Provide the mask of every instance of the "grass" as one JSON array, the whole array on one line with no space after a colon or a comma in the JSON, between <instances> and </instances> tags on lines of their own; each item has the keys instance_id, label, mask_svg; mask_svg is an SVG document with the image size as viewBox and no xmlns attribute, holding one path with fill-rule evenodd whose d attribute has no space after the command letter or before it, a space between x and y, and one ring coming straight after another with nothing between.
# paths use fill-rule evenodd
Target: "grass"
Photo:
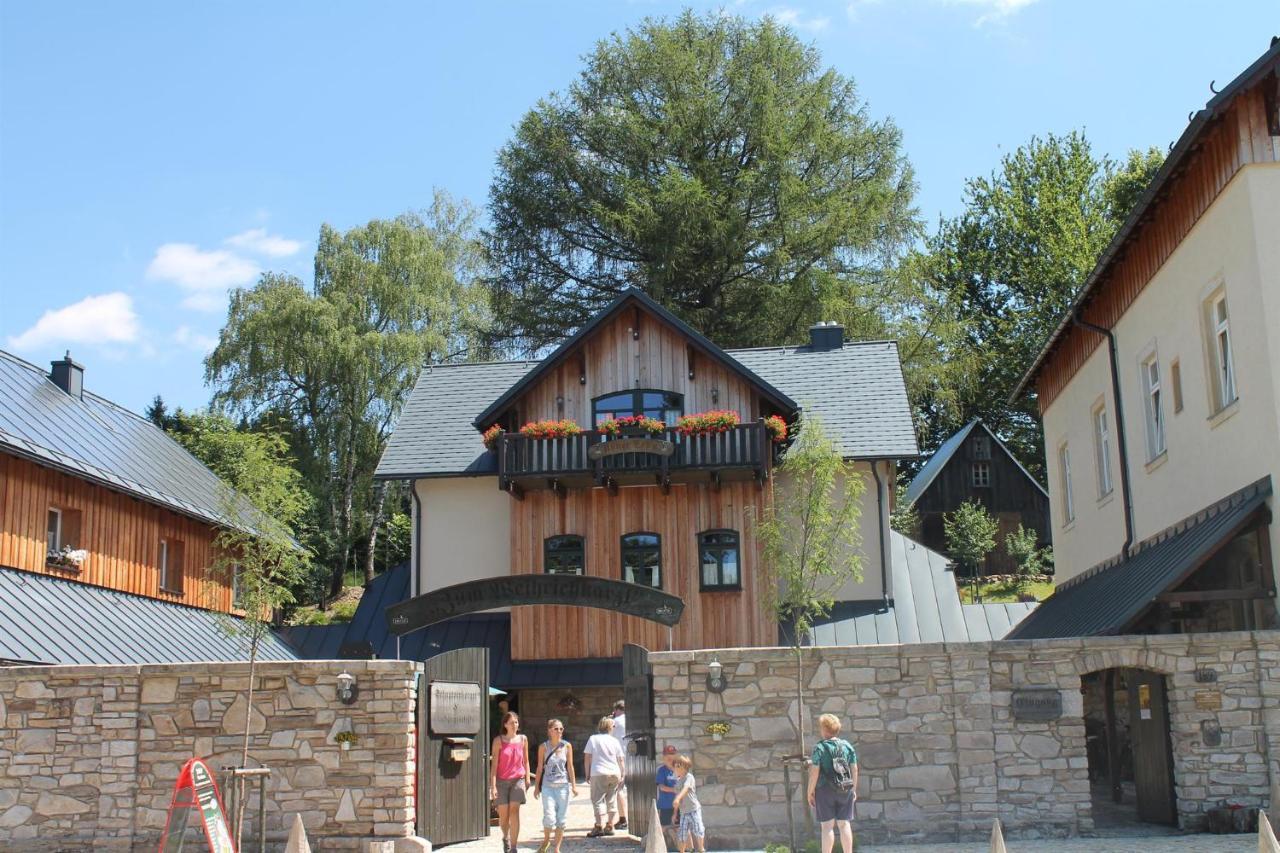
<instances>
[{"instance_id":1,"label":"grass","mask_svg":"<svg viewBox=\"0 0 1280 853\"><path fill-rule=\"evenodd\" d=\"M1019 594L1013 584L1005 581L983 583L978 586L981 593L981 603L1001 603L1018 602ZM1022 592L1034 596L1038 602L1052 594L1054 587L1052 581L1033 581L1024 585ZM965 579L956 578L962 603L974 603L972 583Z\"/></svg>"},{"instance_id":2,"label":"grass","mask_svg":"<svg viewBox=\"0 0 1280 853\"><path fill-rule=\"evenodd\" d=\"M354 615L363 592L363 586L347 586L340 595L331 602L327 611L314 606L299 607L292 615L290 622L297 625L323 625L350 622Z\"/></svg>"}]
</instances>

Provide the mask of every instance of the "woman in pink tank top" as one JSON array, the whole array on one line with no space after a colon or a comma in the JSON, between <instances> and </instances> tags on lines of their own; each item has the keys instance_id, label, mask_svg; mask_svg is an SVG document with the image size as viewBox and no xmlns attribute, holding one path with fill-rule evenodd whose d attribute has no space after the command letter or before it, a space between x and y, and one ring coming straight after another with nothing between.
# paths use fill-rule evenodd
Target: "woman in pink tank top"
<instances>
[{"instance_id":1,"label":"woman in pink tank top","mask_svg":"<svg viewBox=\"0 0 1280 853\"><path fill-rule=\"evenodd\" d=\"M527 738L519 732L519 719L515 712L509 711L502 718L500 735L494 739L491 745L490 796L495 803L504 840L503 847L504 853L513 853L517 846L520 827L519 808L526 800L526 789L531 784Z\"/></svg>"}]
</instances>

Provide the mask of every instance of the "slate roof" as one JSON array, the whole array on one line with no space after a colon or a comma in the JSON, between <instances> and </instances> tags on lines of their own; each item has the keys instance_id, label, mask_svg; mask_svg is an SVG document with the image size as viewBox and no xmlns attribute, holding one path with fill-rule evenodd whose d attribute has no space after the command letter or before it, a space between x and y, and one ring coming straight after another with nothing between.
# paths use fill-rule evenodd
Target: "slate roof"
<instances>
[{"instance_id":1,"label":"slate roof","mask_svg":"<svg viewBox=\"0 0 1280 853\"><path fill-rule=\"evenodd\" d=\"M978 642L1002 639L1007 631L1035 609L1035 603L962 605L947 557L895 531L891 531L892 581L893 602L887 610L880 601L838 603L831 614L812 630L812 643L817 646L841 646L949 642Z\"/></svg>"},{"instance_id":2,"label":"slate roof","mask_svg":"<svg viewBox=\"0 0 1280 853\"><path fill-rule=\"evenodd\" d=\"M1273 37L1268 50L1222 89L1190 118L1187 126L1111 241L1101 255L1095 267L1067 310L1010 396L1010 402L1016 402L1028 389L1054 350L1072 326L1071 318L1093 298L1105 280L1111 265L1124 255L1124 245L1136 235L1141 223L1151 218L1151 209L1166 190L1166 184L1186 169L1186 161L1200 149L1203 135L1212 128L1216 119L1229 108L1237 95L1277 72L1280 67L1280 37Z\"/></svg>"},{"instance_id":3,"label":"slate roof","mask_svg":"<svg viewBox=\"0 0 1280 853\"><path fill-rule=\"evenodd\" d=\"M740 349L725 351L756 375L798 402L801 408L820 415L828 431L847 458L910 458L919 454L896 342L848 342L840 349L814 350L807 346ZM496 456L486 450L472 422L479 413L541 362L519 361L431 366L422 371L376 471L379 479L409 479L444 476L496 474Z\"/></svg>"},{"instance_id":4,"label":"slate roof","mask_svg":"<svg viewBox=\"0 0 1280 853\"><path fill-rule=\"evenodd\" d=\"M369 642L378 659L422 660L458 648L482 646L489 649L490 685L504 689L543 687L574 687L622 683L621 659L599 659L536 661L512 661L510 651L510 615L506 613L479 613L453 619L401 637L398 649L396 639L386 628L385 611L387 606L408 599L410 574L407 562L378 576L367 588L350 623L343 625L288 627L282 632L285 639L303 659L336 659L343 644Z\"/></svg>"},{"instance_id":5,"label":"slate roof","mask_svg":"<svg viewBox=\"0 0 1280 853\"><path fill-rule=\"evenodd\" d=\"M0 662L34 664L127 664L228 661L248 660L249 652L246 639L229 636L225 627L232 618L196 608L0 566ZM260 644L259 657L264 660L292 660L298 656L272 633Z\"/></svg>"},{"instance_id":6,"label":"slate roof","mask_svg":"<svg viewBox=\"0 0 1280 853\"><path fill-rule=\"evenodd\" d=\"M0 449L209 523L225 524L225 487L220 479L164 432L149 421L87 390L79 399L64 392L48 378L47 371L0 350Z\"/></svg>"},{"instance_id":7,"label":"slate roof","mask_svg":"<svg viewBox=\"0 0 1280 853\"><path fill-rule=\"evenodd\" d=\"M1140 544L1127 561L1114 558L1066 581L1009 635L1009 639L1036 639L1121 634L1164 592L1175 588L1261 511L1273 491L1269 477L1258 481Z\"/></svg>"},{"instance_id":8,"label":"slate roof","mask_svg":"<svg viewBox=\"0 0 1280 853\"><path fill-rule=\"evenodd\" d=\"M1048 494L1038 480L1029 473L996 435L979 419L975 418L946 440L934 453L913 479L908 488L905 499L908 504L913 504L920 498L963 445L966 439L976 427L980 426L990 436L991 440L1003 449L1027 478L1032 483L1048 498Z\"/></svg>"}]
</instances>

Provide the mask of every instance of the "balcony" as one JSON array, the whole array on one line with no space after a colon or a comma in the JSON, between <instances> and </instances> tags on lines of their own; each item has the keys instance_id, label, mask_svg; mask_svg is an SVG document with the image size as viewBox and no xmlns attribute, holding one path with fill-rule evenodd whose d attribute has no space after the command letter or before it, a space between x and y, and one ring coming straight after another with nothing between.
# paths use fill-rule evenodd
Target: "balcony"
<instances>
[{"instance_id":1,"label":"balcony","mask_svg":"<svg viewBox=\"0 0 1280 853\"><path fill-rule=\"evenodd\" d=\"M655 485L665 490L671 483L712 482L752 479L762 483L767 479L774 459L774 446L762 421L735 426L723 432L686 436L671 428L660 434L611 436L593 430L561 438L535 438L509 432L500 436L496 446L499 486L518 497L527 489L552 489L562 494L566 489L600 486L612 490L628 485Z\"/></svg>"}]
</instances>

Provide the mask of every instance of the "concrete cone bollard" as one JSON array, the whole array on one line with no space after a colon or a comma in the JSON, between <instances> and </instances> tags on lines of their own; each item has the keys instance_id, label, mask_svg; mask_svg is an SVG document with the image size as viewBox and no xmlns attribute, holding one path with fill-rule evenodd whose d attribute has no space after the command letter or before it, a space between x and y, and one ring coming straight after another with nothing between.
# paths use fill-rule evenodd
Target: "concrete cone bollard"
<instances>
[{"instance_id":1,"label":"concrete cone bollard","mask_svg":"<svg viewBox=\"0 0 1280 853\"><path fill-rule=\"evenodd\" d=\"M311 853L311 849L305 832L305 828L300 815L295 813L295 818L287 842L285 849L285 853Z\"/></svg>"},{"instance_id":2,"label":"concrete cone bollard","mask_svg":"<svg viewBox=\"0 0 1280 853\"><path fill-rule=\"evenodd\" d=\"M1280 845L1265 812L1259 812L1259 821L1258 853L1280 853Z\"/></svg>"},{"instance_id":3,"label":"concrete cone bollard","mask_svg":"<svg viewBox=\"0 0 1280 853\"><path fill-rule=\"evenodd\" d=\"M652 807L649 829L643 840L644 846L644 853L667 853L667 848L658 810L655 802Z\"/></svg>"},{"instance_id":4,"label":"concrete cone bollard","mask_svg":"<svg viewBox=\"0 0 1280 853\"><path fill-rule=\"evenodd\" d=\"M993 820L993 826L991 836L990 853L1008 853L1003 836L1000 822L998 818Z\"/></svg>"}]
</instances>

